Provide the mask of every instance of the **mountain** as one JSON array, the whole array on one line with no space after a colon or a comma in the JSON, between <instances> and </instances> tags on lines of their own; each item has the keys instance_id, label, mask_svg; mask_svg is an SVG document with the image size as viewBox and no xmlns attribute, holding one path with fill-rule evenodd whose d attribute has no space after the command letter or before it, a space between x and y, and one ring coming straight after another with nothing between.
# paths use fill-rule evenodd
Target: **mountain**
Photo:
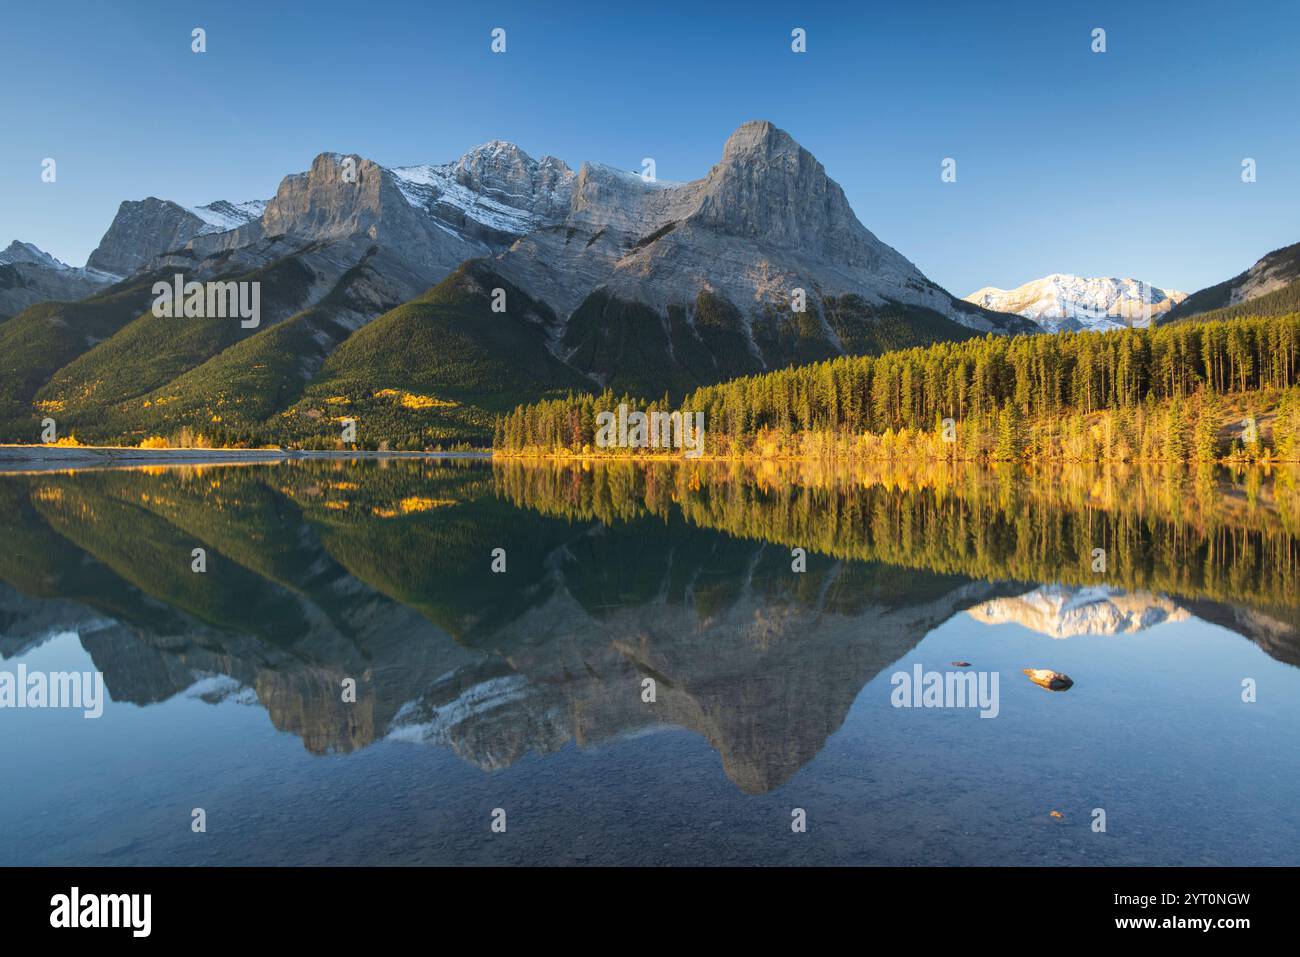
<instances>
[{"instance_id":1,"label":"mountain","mask_svg":"<svg viewBox=\"0 0 1300 957\"><path fill-rule=\"evenodd\" d=\"M1047 332L1074 331L1104 331L1109 329L1148 326L1153 318L1167 313L1188 297L1185 292L1166 290L1128 278L1087 278L1069 274L1053 274L1009 290L986 286L965 297L966 301L994 310L1015 313L1030 319Z\"/></svg>"},{"instance_id":2,"label":"mountain","mask_svg":"<svg viewBox=\"0 0 1300 957\"><path fill-rule=\"evenodd\" d=\"M67 368L39 366L47 377L34 398L40 408L89 441L119 436L134 441L157 432L189 426L210 429L230 415L232 428L249 429L289 406L334 347L371 319L421 294L467 258L491 251L487 246L454 239L405 201L390 173L355 157L356 180L348 183L343 174L346 157L323 153L308 172L285 177L274 198L264 204L212 204L197 212L160 199L124 204L92 260L143 263L136 277L234 281L260 282L261 317L255 329L224 319L177 320L152 315L147 299L128 315L113 316L114 328L83 348L61 347ZM241 220L232 230L218 230L212 219ZM32 426L25 423L15 435L30 440ZM7 358L0 338L0 365Z\"/></svg>"},{"instance_id":3,"label":"mountain","mask_svg":"<svg viewBox=\"0 0 1300 957\"><path fill-rule=\"evenodd\" d=\"M554 156L535 160L515 145L494 139L447 164L385 167L355 154L321 153L304 172L285 176L271 200L190 208L158 198L124 202L88 265L125 276L260 282L263 316L255 329L220 319L166 319L140 313L111 319L108 334L61 347L67 366L26 374L11 400L58 412L83 440L134 439L187 425L262 441L330 438L337 430L320 401L344 398L375 413L365 433L374 441L485 441L495 412L557 391L608 388L649 396L682 395L700 385L787 365L995 333L1034 331L1031 321L955 299L857 221L842 190L810 154L769 122L753 122L736 129L707 176L689 183L663 183L591 162L575 171ZM349 348L342 347L380 317L387 321ZM412 368L413 353L429 360L423 371ZM14 434L28 436L34 418L28 417ZM488 306L500 289L504 313ZM347 395L324 394L344 382Z\"/></svg>"},{"instance_id":4,"label":"mountain","mask_svg":"<svg viewBox=\"0 0 1300 957\"><path fill-rule=\"evenodd\" d=\"M250 331L233 319L186 320L154 315L150 302L111 336L60 368L37 392L36 401L68 418L92 421L106 410L120 411L120 405L152 392L247 337ZM301 258L286 257L261 268L220 276L231 281L261 283L261 327L269 327L303 309L317 288L317 276Z\"/></svg>"},{"instance_id":5,"label":"mountain","mask_svg":"<svg viewBox=\"0 0 1300 957\"><path fill-rule=\"evenodd\" d=\"M204 222L197 235L203 235L228 231L261 218L267 205L267 201L257 200L234 203L218 200L204 206L188 208Z\"/></svg>"},{"instance_id":6,"label":"mountain","mask_svg":"<svg viewBox=\"0 0 1300 957\"><path fill-rule=\"evenodd\" d=\"M1021 332L1034 330L1031 323L956 300L858 222L843 192L814 157L770 122L748 122L737 129L725 143L722 158L703 179L681 184L645 181L640 175L586 163L573 180L569 208L562 221L537 228L496 257L496 270L556 311L563 322L555 353L602 386L648 394L681 391L727 378L840 355L968 337L972 331ZM882 337L880 326L904 332ZM803 290L804 310L797 310L798 290Z\"/></svg>"},{"instance_id":7,"label":"mountain","mask_svg":"<svg viewBox=\"0 0 1300 957\"><path fill-rule=\"evenodd\" d=\"M1017 623L1030 630L1058 639L1082 635L1114 635L1138 632L1165 622L1186 620L1191 614L1174 601L1166 597L1143 592L1126 592L1106 586L1084 587L1045 585L1019 596L995 598L968 610L971 617L985 624Z\"/></svg>"},{"instance_id":8,"label":"mountain","mask_svg":"<svg viewBox=\"0 0 1300 957\"><path fill-rule=\"evenodd\" d=\"M1248 269L1229 280L1196 292L1164 316L1163 321L1174 322L1196 317L1197 321L1234 318L1246 315L1282 315L1300 310L1300 242L1269 253Z\"/></svg>"},{"instance_id":9,"label":"mountain","mask_svg":"<svg viewBox=\"0 0 1300 957\"><path fill-rule=\"evenodd\" d=\"M1185 621L1193 617L1244 635L1274 659L1300 667L1300 647L1293 609L1270 610L1203 599L1176 598L1144 591L1127 591L1106 585L1079 587L1046 584L1022 595L996 597L966 610L973 619L991 625L1014 623L1056 640L1085 635L1112 636L1134 634L1163 623Z\"/></svg>"},{"instance_id":10,"label":"mountain","mask_svg":"<svg viewBox=\"0 0 1300 957\"><path fill-rule=\"evenodd\" d=\"M36 303L53 300L78 300L93 294L122 277L90 268L80 268L68 266L32 244L16 240L0 252L0 318L7 318Z\"/></svg>"},{"instance_id":11,"label":"mountain","mask_svg":"<svg viewBox=\"0 0 1300 957\"><path fill-rule=\"evenodd\" d=\"M563 161L547 155L537 162L512 143L495 140L471 150L454 163L437 166L415 166L390 169L403 196L414 207L425 211L449 228L482 242L507 244L517 237L560 221L571 203L575 174Z\"/></svg>"},{"instance_id":12,"label":"mountain","mask_svg":"<svg viewBox=\"0 0 1300 957\"><path fill-rule=\"evenodd\" d=\"M141 270L154 257L171 250L179 249L196 236L223 232L259 219L265 204L258 201L235 204L220 200L203 207L189 208L168 200L149 197L143 200L123 202L100 243L87 260L87 267L126 276Z\"/></svg>"},{"instance_id":13,"label":"mountain","mask_svg":"<svg viewBox=\"0 0 1300 957\"><path fill-rule=\"evenodd\" d=\"M32 244L14 240L7 248L0 252L0 264L28 264L56 270L72 270L68 266Z\"/></svg>"}]
</instances>

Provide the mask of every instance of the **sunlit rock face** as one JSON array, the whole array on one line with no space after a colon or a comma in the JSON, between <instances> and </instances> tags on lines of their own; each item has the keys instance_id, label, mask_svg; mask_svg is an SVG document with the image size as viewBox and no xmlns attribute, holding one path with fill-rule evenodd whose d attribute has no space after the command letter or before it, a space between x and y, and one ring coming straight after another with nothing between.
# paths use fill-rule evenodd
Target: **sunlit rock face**
<instances>
[{"instance_id":1,"label":"sunlit rock face","mask_svg":"<svg viewBox=\"0 0 1300 957\"><path fill-rule=\"evenodd\" d=\"M1138 632L1159 624L1186 620L1191 617L1189 612L1167 597L1144 592L1126 592L1103 586L1084 588L1074 588L1051 585L1038 588L1019 596L993 599L969 610L970 617L989 625L1013 623L1051 637L1061 639L1081 635L1116 635Z\"/></svg>"}]
</instances>

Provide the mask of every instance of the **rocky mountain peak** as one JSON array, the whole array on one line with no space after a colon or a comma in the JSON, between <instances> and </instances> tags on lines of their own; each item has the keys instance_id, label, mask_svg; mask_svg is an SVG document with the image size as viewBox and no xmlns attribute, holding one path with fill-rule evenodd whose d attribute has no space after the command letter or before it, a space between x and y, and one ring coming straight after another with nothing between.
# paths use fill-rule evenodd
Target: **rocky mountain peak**
<instances>
[{"instance_id":1,"label":"rocky mountain peak","mask_svg":"<svg viewBox=\"0 0 1300 957\"><path fill-rule=\"evenodd\" d=\"M704 199L694 220L730 234L749 237L769 245L800 248L830 255L852 253L853 245L867 241L880 245L856 219L841 188L828 177L821 163L784 131L765 121L744 123L726 141L721 162L709 172Z\"/></svg>"},{"instance_id":2,"label":"rocky mountain peak","mask_svg":"<svg viewBox=\"0 0 1300 957\"><path fill-rule=\"evenodd\" d=\"M549 155L545 155L539 162L539 168L543 170L553 170L555 175L573 174L572 169L562 159Z\"/></svg>"},{"instance_id":3,"label":"rocky mountain peak","mask_svg":"<svg viewBox=\"0 0 1300 957\"><path fill-rule=\"evenodd\" d=\"M15 240L0 253L0 264L28 263L58 269L68 268L61 262L32 244Z\"/></svg>"},{"instance_id":4,"label":"rocky mountain peak","mask_svg":"<svg viewBox=\"0 0 1300 957\"><path fill-rule=\"evenodd\" d=\"M492 139L449 163L389 168L355 154L321 152L306 171L286 176L269 202L217 203L191 209L153 198L123 206L91 263L123 276L175 261L200 262L212 256L211 268L259 267L303 244L344 242L348 255L377 243L405 274L404 283L435 282L468 258L494 256L501 275L566 317L598 289L664 314L669 307L690 308L703 290L733 305L743 317L745 349L759 355L751 321L786 309L793 289L816 290L811 316L831 354L846 348L821 312L821 297L857 296L866 310L917 308L977 329L1030 327L953 300L897 251L875 237L856 217L843 191L817 159L775 124L762 120L743 123L723 143L720 160L701 178L683 184L644 179L639 172L585 162L577 173L557 157L534 158L511 141Z\"/></svg>"},{"instance_id":5,"label":"rocky mountain peak","mask_svg":"<svg viewBox=\"0 0 1300 957\"><path fill-rule=\"evenodd\" d=\"M121 203L112 223L87 261L87 267L123 276L131 275L161 253L181 248L204 228L205 220L177 203L148 196L144 200L128 200Z\"/></svg>"},{"instance_id":6,"label":"rocky mountain peak","mask_svg":"<svg viewBox=\"0 0 1300 957\"><path fill-rule=\"evenodd\" d=\"M731 134L724 145L722 163L739 162L761 156L769 160L779 155L795 157L802 153L813 159L788 133L766 120L744 122Z\"/></svg>"},{"instance_id":7,"label":"rocky mountain peak","mask_svg":"<svg viewBox=\"0 0 1300 957\"><path fill-rule=\"evenodd\" d=\"M274 197L268 202L262 217L263 231L269 236L288 234L318 238L338 237L367 232L379 221L384 192L381 168L372 161L359 156L327 152L318 155L307 172L288 175L283 179Z\"/></svg>"},{"instance_id":8,"label":"rocky mountain peak","mask_svg":"<svg viewBox=\"0 0 1300 957\"><path fill-rule=\"evenodd\" d=\"M457 163L456 179L463 185L478 192L515 197L531 190L538 165L527 153L514 144L499 140L494 140L466 152Z\"/></svg>"},{"instance_id":9,"label":"rocky mountain peak","mask_svg":"<svg viewBox=\"0 0 1300 957\"><path fill-rule=\"evenodd\" d=\"M488 169L535 169L538 163L517 145L508 141L495 139L468 150L458 161L459 168L468 172L476 172Z\"/></svg>"},{"instance_id":10,"label":"rocky mountain peak","mask_svg":"<svg viewBox=\"0 0 1300 957\"><path fill-rule=\"evenodd\" d=\"M1029 323L996 316L958 301L929 281L914 265L859 223L841 187L828 176L823 165L786 132L767 120L743 123L725 141L720 159L703 178L684 183L645 180L637 173L585 162L577 175L562 231L534 231L497 259L503 274L562 313L571 313L598 287L616 298L641 304L663 314L671 306L689 307L703 289L732 303L745 317L747 337L750 317L785 308L793 289L818 290L817 296L857 295L870 308L898 304L925 309L975 329L1028 328ZM832 330L823 330L832 350L841 348Z\"/></svg>"},{"instance_id":11,"label":"rocky mountain peak","mask_svg":"<svg viewBox=\"0 0 1300 957\"><path fill-rule=\"evenodd\" d=\"M575 175L563 161L549 156L538 162L515 144L500 140L493 140L466 152L455 165L454 177L457 182L477 195L532 214L543 220L550 220L562 215L567 210Z\"/></svg>"}]
</instances>

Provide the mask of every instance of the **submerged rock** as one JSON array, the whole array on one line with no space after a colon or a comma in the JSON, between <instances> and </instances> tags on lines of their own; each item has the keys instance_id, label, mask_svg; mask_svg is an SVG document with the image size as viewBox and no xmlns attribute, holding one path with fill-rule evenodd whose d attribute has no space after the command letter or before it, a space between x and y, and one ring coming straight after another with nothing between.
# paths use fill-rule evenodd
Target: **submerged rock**
<instances>
[{"instance_id":1,"label":"submerged rock","mask_svg":"<svg viewBox=\"0 0 1300 957\"><path fill-rule=\"evenodd\" d=\"M1064 674L1047 669L1024 669L1023 673L1033 682L1046 689L1054 691L1063 691L1069 689L1074 683L1070 677Z\"/></svg>"}]
</instances>

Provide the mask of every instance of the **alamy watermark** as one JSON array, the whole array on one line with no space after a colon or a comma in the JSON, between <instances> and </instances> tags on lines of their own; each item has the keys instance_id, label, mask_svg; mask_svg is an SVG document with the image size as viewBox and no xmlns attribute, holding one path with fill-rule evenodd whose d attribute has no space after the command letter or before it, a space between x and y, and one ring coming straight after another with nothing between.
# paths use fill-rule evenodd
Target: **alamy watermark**
<instances>
[{"instance_id":1,"label":"alamy watermark","mask_svg":"<svg viewBox=\"0 0 1300 957\"><path fill-rule=\"evenodd\" d=\"M104 698L104 681L102 672L56 672L28 671L26 664L18 664L16 672L0 671L0 709L52 708L61 709L81 709L86 719L98 718L103 714Z\"/></svg>"},{"instance_id":2,"label":"alamy watermark","mask_svg":"<svg viewBox=\"0 0 1300 957\"><path fill-rule=\"evenodd\" d=\"M153 285L151 294L155 297L152 307L153 316L160 318L239 318L242 328L256 328L260 323L260 281L230 281L186 282L183 275L177 273L171 283L160 281Z\"/></svg>"},{"instance_id":3,"label":"alamy watermark","mask_svg":"<svg viewBox=\"0 0 1300 957\"><path fill-rule=\"evenodd\" d=\"M703 453L704 433L704 412L630 412L627 403L619 404L617 414L611 411L602 411L596 415L597 429L595 439L598 448L670 448L685 449L685 458L697 458Z\"/></svg>"},{"instance_id":4,"label":"alamy watermark","mask_svg":"<svg viewBox=\"0 0 1300 957\"><path fill-rule=\"evenodd\" d=\"M74 885L67 894L56 894L51 899L50 927L58 929L96 928L113 928L130 929L134 937L142 939L151 935L151 893L103 894L84 893Z\"/></svg>"},{"instance_id":5,"label":"alamy watermark","mask_svg":"<svg viewBox=\"0 0 1300 957\"><path fill-rule=\"evenodd\" d=\"M996 718L1000 711L999 672L953 671L925 671L920 663L914 665L911 672L901 671L895 672L890 679L893 690L890 696L891 705L896 708L979 708L981 718Z\"/></svg>"}]
</instances>

